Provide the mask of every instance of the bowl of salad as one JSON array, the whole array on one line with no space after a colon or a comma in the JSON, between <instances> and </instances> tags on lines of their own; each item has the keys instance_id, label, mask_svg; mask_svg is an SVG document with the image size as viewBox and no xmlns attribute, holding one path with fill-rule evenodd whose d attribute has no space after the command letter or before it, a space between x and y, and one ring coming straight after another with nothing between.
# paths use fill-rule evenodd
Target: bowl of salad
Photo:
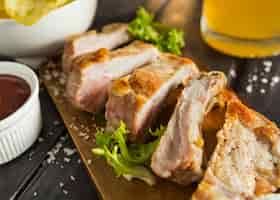
<instances>
[{"instance_id":1,"label":"bowl of salad","mask_svg":"<svg viewBox=\"0 0 280 200\"><path fill-rule=\"evenodd\" d=\"M55 53L58 49L62 47L65 39L66 38L73 35L79 34L87 30L91 25L94 19L97 5L97 0L16 0L0 0L0 55L18 58L25 57L40 57L49 56Z\"/></svg>"}]
</instances>

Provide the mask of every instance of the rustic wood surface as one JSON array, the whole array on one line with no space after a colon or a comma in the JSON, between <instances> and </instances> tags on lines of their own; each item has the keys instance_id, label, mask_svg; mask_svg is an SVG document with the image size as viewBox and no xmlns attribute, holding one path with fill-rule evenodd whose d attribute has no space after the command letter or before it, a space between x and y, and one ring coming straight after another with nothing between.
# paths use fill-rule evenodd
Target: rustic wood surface
<instances>
[{"instance_id":1,"label":"rustic wood surface","mask_svg":"<svg viewBox=\"0 0 280 200\"><path fill-rule=\"evenodd\" d=\"M200 37L199 28L201 1L191 0L120 0L116 1L112 0L100 0L96 20L92 28L97 28L114 21L128 21L134 16L135 10L139 5L145 5L149 10L154 12L159 19L166 24L177 27L182 28L186 31L186 42L187 46L184 52L186 56L191 57L199 66L214 70L222 70L228 75L231 87L235 90L246 103L276 122L280 125L280 109L279 105L280 99L280 84L277 84L277 77L280 75L280 56L270 58L246 60L235 58L218 53L207 46ZM37 143L23 155L14 161L6 165L0 166L0 191L1 199L5 200L14 199L26 200L33 199L42 199L77 200L83 198L83 200L97 199L98 195L92 182L89 177L86 169L81 161L79 154L75 153L75 148L57 112L46 91L47 90L41 89L41 101L44 119L44 128ZM107 183L109 188L101 192L115 191L119 198L127 188L119 187L116 182L120 181L123 185L127 183L121 179L114 179L112 183ZM163 185L167 188L165 192L160 195L161 199L175 199L175 196L167 196L175 188L164 181ZM105 173L98 179L106 178L112 176L112 172L104 163L99 166ZM135 198L132 199L140 199L136 192L140 190L144 187L141 183L136 182L137 191L131 191ZM157 199L157 188L149 188L148 191L151 195L149 199ZM272 66L269 71L265 66L264 61L272 61ZM73 150L73 154L65 153L64 149ZM180 188L181 194L187 193L189 191ZM89 141L85 141L87 148L91 146ZM276 80L276 83L271 86L271 79ZM92 120L92 116L86 116L85 119ZM55 160L50 159L55 152ZM95 161L90 159L93 163L86 166L92 166ZM84 157L85 161L88 162L88 158ZM0 58L2 60L7 60L7 58ZM258 77L257 81L252 77ZM85 153L90 156L89 152ZM268 80L267 84L264 80Z\"/></svg>"}]
</instances>

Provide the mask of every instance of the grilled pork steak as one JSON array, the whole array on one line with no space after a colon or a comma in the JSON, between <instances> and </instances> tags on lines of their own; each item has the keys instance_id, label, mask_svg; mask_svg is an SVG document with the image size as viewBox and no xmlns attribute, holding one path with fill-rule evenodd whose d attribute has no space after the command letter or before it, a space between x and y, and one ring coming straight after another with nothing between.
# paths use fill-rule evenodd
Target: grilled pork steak
<instances>
[{"instance_id":1,"label":"grilled pork steak","mask_svg":"<svg viewBox=\"0 0 280 200\"><path fill-rule=\"evenodd\" d=\"M163 178L169 179L182 185L186 185L195 181L201 178L202 174L203 147L204 141L202 135L201 127L204 117L208 111L212 100L217 95L226 87L226 79L223 73L217 72L210 72L210 73L202 75L199 79L191 81L185 89L184 89L173 114L168 124L167 129L162 137L158 146L152 157L151 167L155 174Z\"/></svg>"},{"instance_id":2,"label":"grilled pork steak","mask_svg":"<svg viewBox=\"0 0 280 200\"><path fill-rule=\"evenodd\" d=\"M186 80L196 77L199 72L196 66L191 60L166 53L160 56L157 60L150 64L136 70L132 74L114 81L109 94L109 99L106 105L106 109L107 129L115 129L119 127L120 121L125 122L131 134L129 135L131 140L139 139L143 138L143 131L151 126L155 120L160 110L164 104L164 101L169 93L176 88Z\"/></svg>"},{"instance_id":3,"label":"grilled pork steak","mask_svg":"<svg viewBox=\"0 0 280 200\"><path fill-rule=\"evenodd\" d=\"M110 52L106 49L100 49L99 51L76 58L73 63L74 68L70 73L67 81L66 92L69 100L76 108L90 112L95 113L104 108L107 98L108 88L112 80L119 78L131 72L135 69L156 59L159 55L157 48L152 45L140 41L136 41L125 47Z\"/></svg>"},{"instance_id":4,"label":"grilled pork steak","mask_svg":"<svg viewBox=\"0 0 280 200\"><path fill-rule=\"evenodd\" d=\"M87 53L94 52L102 48L105 48L110 50L129 42L132 39L129 34L127 30L128 26L127 24L118 23L114 23L106 26L102 29L102 32L98 33L96 31L92 31L76 36L69 38L65 45L64 52L62 59L62 63L64 72L68 72L72 70L72 63L73 59L77 57Z\"/></svg>"},{"instance_id":5,"label":"grilled pork steak","mask_svg":"<svg viewBox=\"0 0 280 200\"><path fill-rule=\"evenodd\" d=\"M210 161L204 177L197 190L192 197L193 200L240 200L257 199L258 196L266 195L277 190L280 185L280 132L276 125L271 122L263 116L245 106L238 100L227 100L226 107L227 109L225 123L223 127L217 134L217 145ZM273 199L273 196L267 196L262 199Z\"/></svg>"}]
</instances>

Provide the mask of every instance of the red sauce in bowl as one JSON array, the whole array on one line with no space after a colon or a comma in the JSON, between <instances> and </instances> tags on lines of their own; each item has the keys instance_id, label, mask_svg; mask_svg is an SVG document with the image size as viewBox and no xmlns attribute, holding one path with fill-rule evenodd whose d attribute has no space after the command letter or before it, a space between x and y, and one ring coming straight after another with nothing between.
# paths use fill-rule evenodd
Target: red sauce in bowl
<instances>
[{"instance_id":1,"label":"red sauce in bowl","mask_svg":"<svg viewBox=\"0 0 280 200\"><path fill-rule=\"evenodd\" d=\"M26 81L21 78L12 75L0 74L0 120L2 120L7 117L11 114L17 111L26 101L31 94L31 90L30 87Z\"/></svg>"}]
</instances>

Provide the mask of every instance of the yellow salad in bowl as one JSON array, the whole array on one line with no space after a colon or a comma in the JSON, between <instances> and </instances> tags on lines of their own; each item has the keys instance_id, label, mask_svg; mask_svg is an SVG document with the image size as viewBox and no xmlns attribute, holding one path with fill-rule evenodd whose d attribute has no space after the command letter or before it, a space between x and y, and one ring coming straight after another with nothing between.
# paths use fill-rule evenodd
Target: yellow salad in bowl
<instances>
[{"instance_id":1,"label":"yellow salad in bowl","mask_svg":"<svg viewBox=\"0 0 280 200\"><path fill-rule=\"evenodd\" d=\"M1 17L4 18L11 18L15 20L19 23L21 23L27 25L31 25L35 23L43 17L53 10L63 6L73 1L74 0L20 0L0 0L0 5Z\"/></svg>"},{"instance_id":2,"label":"yellow salad in bowl","mask_svg":"<svg viewBox=\"0 0 280 200\"><path fill-rule=\"evenodd\" d=\"M20 58L33 57L44 57L54 54L58 49L62 47L65 39L70 36L84 32L91 26L95 15L97 4L97 0L0 0L0 55Z\"/></svg>"}]
</instances>

